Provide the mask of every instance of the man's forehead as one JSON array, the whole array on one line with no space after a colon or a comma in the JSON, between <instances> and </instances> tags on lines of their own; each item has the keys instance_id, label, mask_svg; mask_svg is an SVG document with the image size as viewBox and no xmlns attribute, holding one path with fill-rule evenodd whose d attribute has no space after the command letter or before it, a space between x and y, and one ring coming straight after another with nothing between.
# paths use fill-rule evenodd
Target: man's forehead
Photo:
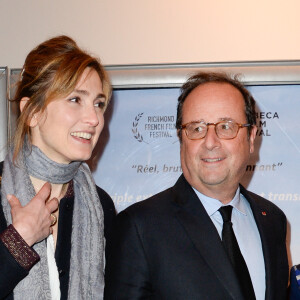
<instances>
[{"instance_id":1,"label":"man's forehead","mask_svg":"<svg viewBox=\"0 0 300 300\"><path fill-rule=\"evenodd\" d=\"M246 117L245 112L245 104L243 96L239 90L230 84L226 83L218 83L213 82L209 83L206 83L195 88L187 97L183 105L183 118L187 117L187 115L191 116L194 122L202 119L209 123L213 120L207 120L207 116L215 121L219 121L223 119L232 119L240 122L242 118Z\"/></svg>"},{"instance_id":2,"label":"man's forehead","mask_svg":"<svg viewBox=\"0 0 300 300\"><path fill-rule=\"evenodd\" d=\"M238 105L239 103L243 105L245 104L243 95L236 87L230 84L226 83L210 82L211 83L206 83L198 86L188 95L183 104L191 102L195 105L197 104L201 105L201 102L205 102L205 104L214 105L214 104L219 105L223 104L224 105L236 104Z\"/></svg>"},{"instance_id":3,"label":"man's forehead","mask_svg":"<svg viewBox=\"0 0 300 300\"><path fill-rule=\"evenodd\" d=\"M238 95L242 97L244 97L243 96L239 89L233 85L229 83L225 82L207 82L202 84L201 84L194 88L187 97L187 98L194 93L205 93L210 94L223 92L224 93L231 91L230 92Z\"/></svg>"}]
</instances>

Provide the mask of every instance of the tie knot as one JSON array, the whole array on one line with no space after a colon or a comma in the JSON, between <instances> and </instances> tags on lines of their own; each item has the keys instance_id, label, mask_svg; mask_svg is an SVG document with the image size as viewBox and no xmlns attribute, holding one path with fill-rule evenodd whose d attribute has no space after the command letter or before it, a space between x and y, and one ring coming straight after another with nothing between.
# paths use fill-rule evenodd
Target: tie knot
<instances>
[{"instance_id":1,"label":"tie knot","mask_svg":"<svg viewBox=\"0 0 300 300\"><path fill-rule=\"evenodd\" d=\"M226 206L222 206L219 210L219 212L220 212L223 219L223 222L230 222L231 220L231 216L233 207L230 205Z\"/></svg>"}]
</instances>

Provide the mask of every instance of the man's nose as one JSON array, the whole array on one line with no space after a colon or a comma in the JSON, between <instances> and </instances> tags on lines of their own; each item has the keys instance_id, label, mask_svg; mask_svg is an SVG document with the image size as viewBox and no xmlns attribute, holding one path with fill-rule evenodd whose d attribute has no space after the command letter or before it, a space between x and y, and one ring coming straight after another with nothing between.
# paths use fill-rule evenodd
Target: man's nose
<instances>
[{"instance_id":1,"label":"man's nose","mask_svg":"<svg viewBox=\"0 0 300 300\"><path fill-rule=\"evenodd\" d=\"M216 126L211 124L207 126L207 132L205 137L204 138L204 143L207 149L211 150L215 148L216 147L220 147L221 143L219 138L218 137L216 133L215 127Z\"/></svg>"}]
</instances>

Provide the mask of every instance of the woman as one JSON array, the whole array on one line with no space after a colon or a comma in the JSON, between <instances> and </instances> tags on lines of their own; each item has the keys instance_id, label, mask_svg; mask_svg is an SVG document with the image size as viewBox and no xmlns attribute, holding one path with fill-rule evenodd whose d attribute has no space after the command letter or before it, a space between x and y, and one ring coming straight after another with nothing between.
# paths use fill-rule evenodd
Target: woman
<instances>
[{"instance_id":1,"label":"woman","mask_svg":"<svg viewBox=\"0 0 300 300\"><path fill-rule=\"evenodd\" d=\"M30 52L25 62L14 100L19 103L21 112L13 145L0 169L3 167L0 208L0 299L102 299L104 284L104 262L105 238L108 238L110 228L115 212L112 200L102 189L96 187L88 166L83 162L90 158L104 124L103 115L108 103L111 90L107 76L100 62L80 49L73 40L65 36L59 36L44 42Z\"/></svg>"}]
</instances>

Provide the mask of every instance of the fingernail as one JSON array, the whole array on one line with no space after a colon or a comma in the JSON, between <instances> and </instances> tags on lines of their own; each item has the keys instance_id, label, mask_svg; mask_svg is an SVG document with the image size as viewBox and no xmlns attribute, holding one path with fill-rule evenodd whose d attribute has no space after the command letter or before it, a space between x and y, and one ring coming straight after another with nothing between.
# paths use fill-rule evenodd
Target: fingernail
<instances>
[{"instance_id":1,"label":"fingernail","mask_svg":"<svg viewBox=\"0 0 300 300\"><path fill-rule=\"evenodd\" d=\"M7 199L9 202L12 198L12 195L10 194L7 195Z\"/></svg>"}]
</instances>

